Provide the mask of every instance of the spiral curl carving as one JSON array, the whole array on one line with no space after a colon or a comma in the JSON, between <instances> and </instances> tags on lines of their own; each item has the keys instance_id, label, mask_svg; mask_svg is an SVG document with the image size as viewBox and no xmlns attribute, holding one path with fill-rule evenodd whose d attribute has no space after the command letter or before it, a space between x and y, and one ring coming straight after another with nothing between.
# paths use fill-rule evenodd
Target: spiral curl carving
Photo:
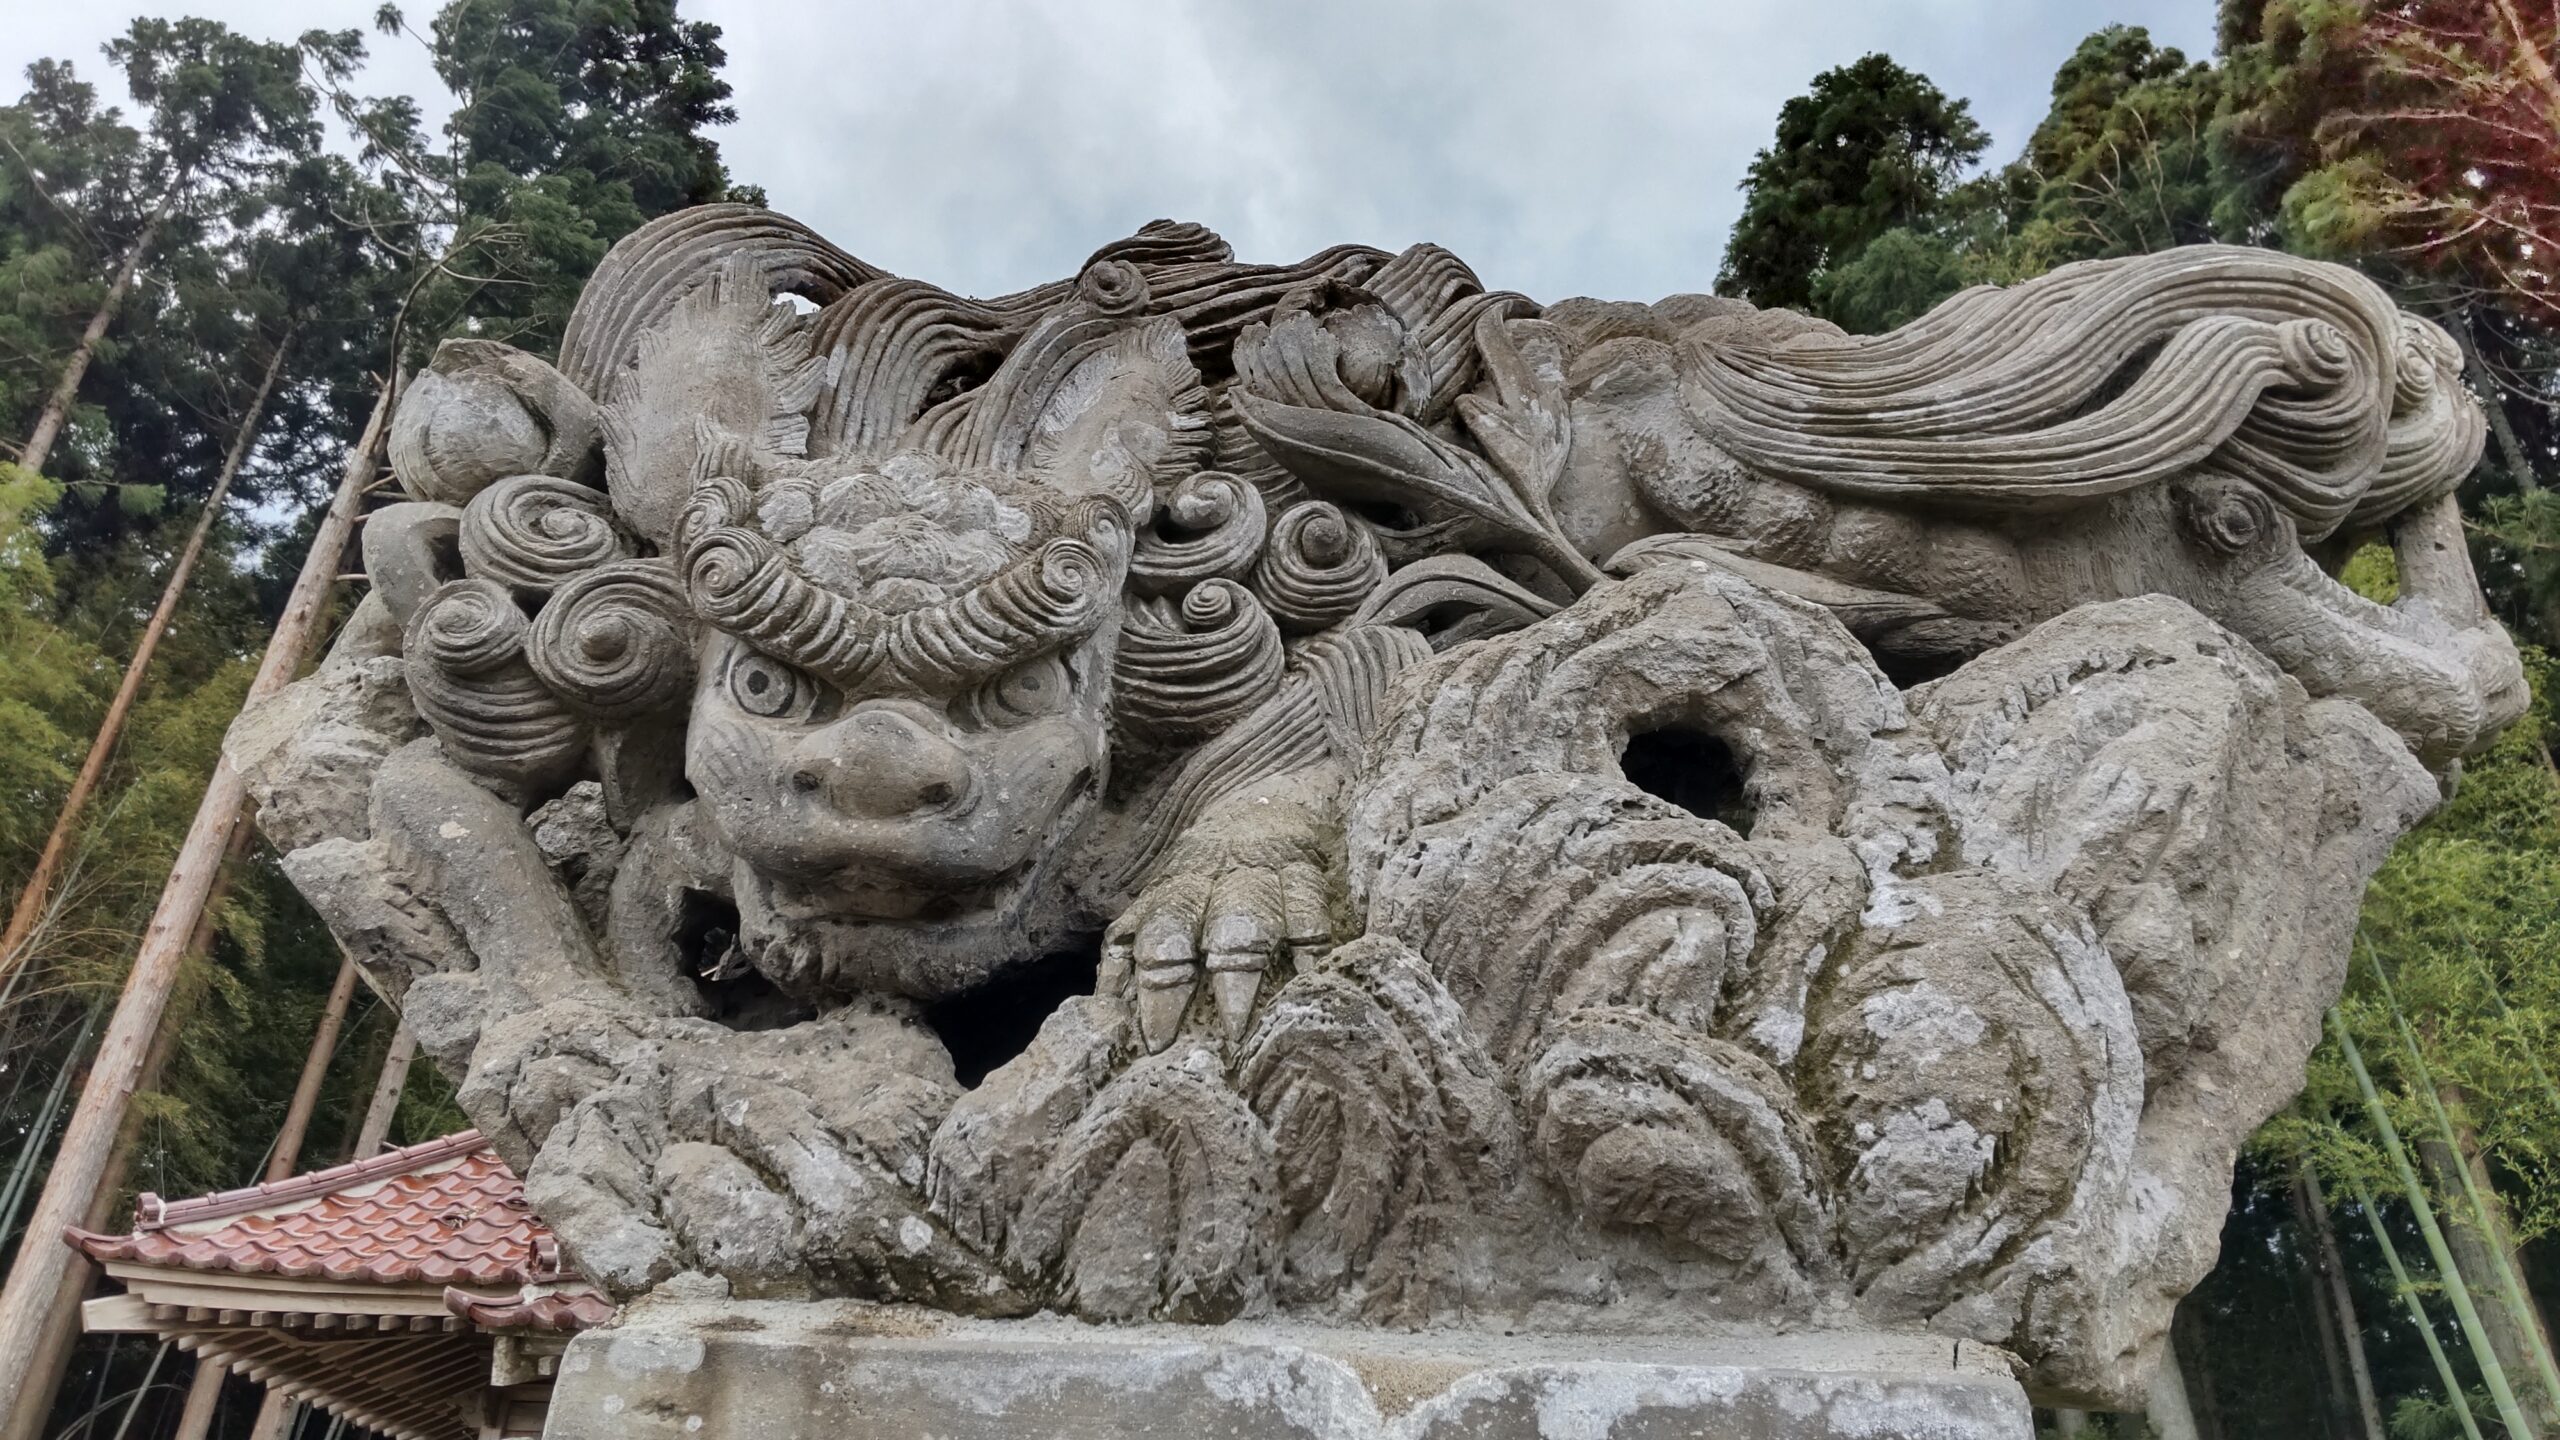
<instances>
[{"instance_id":1,"label":"spiral curl carving","mask_svg":"<svg viewBox=\"0 0 2560 1440\"><path fill-rule=\"evenodd\" d=\"M405 671L416 706L455 764L501 793L524 799L574 770L583 758L588 735L584 721L537 675L526 655L531 626L508 589L482 576L447 583L430 594L412 617L404 638Z\"/></svg>"},{"instance_id":2,"label":"spiral curl carving","mask_svg":"<svg viewBox=\"0 0 2560 1440\"><path fill-rule=\"evenodd\" d=\"M2190 533L2206 548L2220 555L2237 556L2255 549L2277 534L2282 521L2271 498L2257 487L2231 477L2209 476L2182 483L2175 495L2179 516Z\"/></svg>"},{"instance_id":3,"label":"spiral curl carving","mask_svg":"<svg viewBox=\"0 0 2560 1440\"><path fill-rule=\"evenodd\" d=\"M1195 587L1178 601L1164 598L1136 598L1123 620L1114 671L1123 725L1137 736L1179 742L1216 733L1278 692L1284 675L1285 655L1276 622L1248 590L1235 582L1214 578Z\"/></svg>"},{"instance_id":4,"label":"spiral curl carving","mask_svg":"<svg viewBox=\"0 0 2560 1440\"><path fill-rule=\"evenodd\" d=\"M610 497L593 487L549 476L523 475L500 481L477 494L465 508L460 527L460 547L469 573L535 596L548 594L581 572L634 555L634 543L612 518Z\"/></svg>"},{"instance_id":5,"label":"spiral curl carving","mask_svg":"<svg viewBox=\"0 0 2560 1440\"><path fill-rule=\"evenodd\" d=\"M534 671L575 708L602 722L626 722L682 702L691 689L694 673L692 612L681 578L663 561L622 561L583 573L557 589L531 626L527 654Z\"/></svg>"},{"instance_id":6,"label":"spiral curl carving","mask_svg":"<svg viewBox=\"0 0 2560 1440\"><path fill-rule=\"evenodd\" d=\"M1209 579L1241 579L1252 567L1268 533L1267 510L1256 488L1234 475L1208 470L1189 476L1172 489L1155 522L1139 538L1130 569L1132 584L1144 594L1170 595Z\"/></svg>"},{"instance_id":7,"label":"spiral curl carving","mask_svg":"<svg viewBox=\"0 0 2560 1440\"><path fill-rule=\"evenodd\" d=\"M1309 500L1287 508L1274 525L1252 576L1251 586L1284 631L1298 634L1315 633L1349 619L1385 581L1389 570L1380 547L1368 529L1331 502Z\"/></svg>"},{"instance_id":8,"label":"spiral curl carving","mask_svg":"<svg viewBox=\"0 0 2560 1440\"><path fill-rule=\"evenodd\" d=\"M1079 294L1097 313L1110 318L1125 318L1143 312L1149 301L1149 288L1142 272L1127 260L1101 259L1090 263L1079 276L1077 286Z\"/></svg>"},{"instance_id":9,"label":"spiral curl carving","mask_svg":"<svg viewBox=\"0 0 2560 1440\"><path fill-rule=\"evenodd\" d=\"M2351 377L2357 357L2345 331L2323 319L2288 321L2278 327L2277 337L2286 368L2302 384L2310 386L2337 386Z\"/></svg>"}]
</instances>

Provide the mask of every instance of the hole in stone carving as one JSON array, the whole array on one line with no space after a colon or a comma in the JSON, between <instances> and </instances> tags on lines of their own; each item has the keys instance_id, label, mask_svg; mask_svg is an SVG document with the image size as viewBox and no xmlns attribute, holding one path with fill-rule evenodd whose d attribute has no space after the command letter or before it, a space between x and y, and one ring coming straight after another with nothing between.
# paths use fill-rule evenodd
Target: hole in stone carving
<instances>
[{"instance_id":1,"label":"hole in stone carving","mask_svg":"<svg viewBox=\"0 0 2560 1440\"><path fill-rule=\"evenodd\" d=\"M1871 654L1887 678L1898 689L1906 690L1953 673L1971 658L1968 654L1958 651L1913 655L1871 649Z\"/></svg>"},{"instance_id":2,"label":"hole in stone carving","mask_svg":"<svg viewBox=\"0 0 2560 1440\"><path fill-rule=\"evenodd\" d=\"M1386 501L1370 500L1353 500L1350 507L1356 513L1380 528L1393 534L1404 534L1420 529L1423 523L1420 517L1410 509Z\"/></svg>"},{"instance_id":3,"label":"hole in stone carving","mask_svg":"<svg viewBox=\"0 0 2560 1440\"><path fill-rule=\"evenodd\" d=\"M1742 768L1731 747L1710 732L1691 726L1672 725L1632 734L1620 757L1620 769L1630 783L1697 816L1717 820L1747 837L1755 817Z\"/></svg>"},{"instance_id":4,"label":"hole in stone carving","mask_svg":"<svg viewBox=\"0 0 2560 1440\"><path fill-rule=\"evenodd\" d=\"M933 383L927 393L925 408L929 409L980 387L991 377L1003 358L1001 351L989 350L957 358Z\"/></svg>"},{"instance_id":5,"label":"hole in stone carving","mask_svg":"<svg viewBox=\"0 0 2560 1440\"><path fill-rule=\"evenodd\" d=\"M811 1017L812 1012L783 994L747 962L738 946L739 916L734 903L700 890L686 890L677 918L676 946L682 965L709 1006L711 1017L736 1030L777 1029Z\"/></svg>"},{"instance_id":6,"label":"hole in stone carving","mask_svg":"<svg viewBox=\"0 0 2560 1440\"><path fill-rule=\"evenodd\" d=\"M953 1060L956 1078L966 1088L974 1088L989 1074L1025 1052L1048 1016L1069 998L1095 993L1100 959L1100 935L1071 937L1062 947L1037 960L1003 970L972 989L933 1003L924 1012L925 1023L941 1038Z\"/></svg>"}]
</instances>

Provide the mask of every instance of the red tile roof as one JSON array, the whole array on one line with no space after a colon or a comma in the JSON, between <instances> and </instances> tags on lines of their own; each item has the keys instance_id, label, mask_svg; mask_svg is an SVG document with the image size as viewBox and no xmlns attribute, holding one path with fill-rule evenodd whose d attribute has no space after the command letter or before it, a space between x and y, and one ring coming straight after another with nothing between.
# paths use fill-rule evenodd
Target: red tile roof
<instances>
[{"instance_id":1,"label":"red tile roof","mask_svg":"<svg viewBox=\"0 0 2560 1440\"><path fill-rule=\"evenodd\" d=\"M71 1229L64 1238L94 1260L132 1262L197 1271L373 1283L515 1288L564 1278L555 1237L527 1208L522 1183L473 1130L283 1181L172 1203L145 1194L138 1202L136 1232L118 1237Z\"/></svg>"},{"instance_id":2,"label":"red tile roof","mask_svg":"<svg viewBox=\"0 0 2560 1440\"><path fill-rule=\"evenodd\" d=\"M539 1289L530 1286L512 1295L483 1295L457 1288L448 1288L443 1296L448 1310L484 1330L534 1330L569 1334L606 1323L616 1311L611 1302L590 1288L580 1285L573 1288Z\"/></svg>"}]
</instances>

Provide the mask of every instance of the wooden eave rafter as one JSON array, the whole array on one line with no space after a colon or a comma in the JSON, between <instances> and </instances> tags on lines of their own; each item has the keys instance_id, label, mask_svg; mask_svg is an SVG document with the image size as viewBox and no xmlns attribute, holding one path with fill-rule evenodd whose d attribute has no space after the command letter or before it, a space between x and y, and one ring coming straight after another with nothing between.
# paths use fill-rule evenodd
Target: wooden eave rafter
<instances>
[{"instance_id":1,"label":"wooden eave rafter","mask_svg":"<svg viewBox=\"0 0 2560 1440\"><path fill-rule=\"evenodd\" d=\"M207 1361L221 1364L316 1408L401 1440L474 1440L476 1413L491 1382L493 1339L447 1310L441 1285L351 1284L283 1277L202 1272L110 1261L106 1273L126 1286L126 1293L88 1301L83 1314L88 1330L156 1335Z\"/></svg>"}]
</instances>

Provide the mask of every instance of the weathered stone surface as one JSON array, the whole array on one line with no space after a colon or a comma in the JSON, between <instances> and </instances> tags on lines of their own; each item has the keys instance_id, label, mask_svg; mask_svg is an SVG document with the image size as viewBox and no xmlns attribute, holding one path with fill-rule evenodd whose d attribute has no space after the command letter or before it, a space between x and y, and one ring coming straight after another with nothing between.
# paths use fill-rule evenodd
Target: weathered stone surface
<instances>
[{"instance_id":1,"label":"weathered stone surface","mask_svg":"<svg viewBox=\"0 0 2560 1440\"><path fill-rule=\"evenodd\" d=\"M2031 1411L2002 1354L1965 1344L1846 1335L1810 1342L1631 1339L1602 1347L1506 1340L1499 1335L1366 1336L1238 1326L1211 1333L947 1324L928 1316L837 1306L650 1306L615 1328L578 1337L563 1360L548 1440L683 1440L696 1434L802 1440L849 1435L967 1440L1477 1440L2029 1440Z\"/></svg>"},{"instance_id":2,"label":"weathered stone surface","mask_svg":"<svg viewBox=\"0 0 2560 1440\"><path fill-rule=\"evenodd\" d=\"M1074 280L981 302L880 273L778 215L717 205L654 222L617 246L578 306L556 367L480 341L445 349L394 421L394 469L413 498L368 522L375 595L323 671L242 720L231 743L297 881L447 1070L586 1273L622 1297L707 1278L745 1296L888 1299L971 1315L1510 1328L1548 1338L1751 1326L1941 1337L2005 1348L2054 1402L2137 1404L2176 1300L2209 1266L2235 1146L2296 1089L2365 878L2460 756L2519 713L2520 668L2475 593L2450 496L2481 442L2450 342L2345 269L2215 247L2074 267L1869 339L1699 295L1639 306L1490 293L1447 251L1337 248L1291 266L1243 265L1202 228L1160 222L1097 253ZM2371 538L2397 547L2406 594L2391 608L2354 597L2313 563ZM1497 1427L1524 1402L1498 1386L1467 1403Z\"/></svg>"}]
</instances>

